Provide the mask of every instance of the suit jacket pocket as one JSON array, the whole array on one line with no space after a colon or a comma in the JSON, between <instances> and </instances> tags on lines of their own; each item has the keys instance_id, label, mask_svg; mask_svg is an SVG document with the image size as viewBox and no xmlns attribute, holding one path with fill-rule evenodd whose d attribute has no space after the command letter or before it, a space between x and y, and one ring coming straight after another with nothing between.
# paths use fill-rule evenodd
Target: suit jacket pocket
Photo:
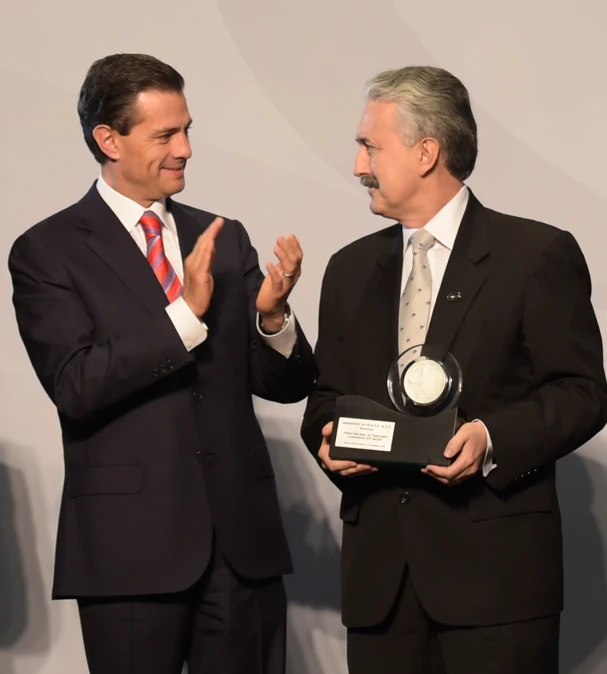
<instances>
[{"instance_id":1,"label":"suit jacket pocket","mask_svg":"<svg viewBox=\"0 0 607 674\"><path fill-rule=\"evenodd\" d=\"M68 498L90 495L106 495L135 494L141 492L143 485L143 465L118 465L98 466L69 467L66 472L66 490Z\"/></svg>"},{"instance_id":2,"label":"suit jacket pocket","mask_svg":"<svg viewBox=\"0 0 607 674\"><path fill-rule=\"evenodd\" d=\"M544 481L501 492L494 491L485 486L471 497L469 504L469 516L472 521L482 521L531 513L547 513L553 511L553 501L548 484Z\"/></svg>"},{"instance_id":3,"label":"suit jacket pocket","mask_svg":"<svg viewBox=\"0 0 607 674\"><path fill-rule=\"evenodd\" d=\"M358 520L360 504L360 495L357 493L350 490L345 490L342 494L339 515L340 519L344 522L352 524L356 523Z\"/></svg>"}]
</instances>

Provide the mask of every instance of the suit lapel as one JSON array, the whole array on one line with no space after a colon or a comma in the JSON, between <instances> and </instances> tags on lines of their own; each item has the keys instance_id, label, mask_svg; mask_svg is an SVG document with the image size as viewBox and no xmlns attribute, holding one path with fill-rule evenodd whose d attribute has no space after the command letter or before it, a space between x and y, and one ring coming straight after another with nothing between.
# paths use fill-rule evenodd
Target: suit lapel
<instances>
[{"instance_id":1,"label":"suit lapel","mask_svg":"<svg viewBox=\"0 0 607 674\"><path fill-rule=\"evenodd\" d=\"M181 255L184 261L192 251L196 243L199 236L206 227L197 222L188 212L187 208L169 198L167 206L174 218L177 230Z\"/></svg>"},{"instance_id":2,"label":"suit lapel","mask_svg":"<svg viewBox=\"0 0 607 674\"><path fill-rule=\"evenodd\" d=\"M207 212L197 211L196 216L192 215L192 209L169 199L167 204L174 218L178 234L181 255L184 261L192 251L199 237L213 221L215 216ZM204 318L205 324L212 329L216 324L218 307L222 291L222 277L221 270L229 267L230 247L225 245L221 232L216 241L215 254L212 265L212 272L214 279L214 289L209 308Z\"/></svg>"},{"instance_id":3,"label":"suit lapel","mask_svg":"<svg viewBox=\"0 0 607 674\"><path fill-rule=\"evenodd\" d=\"M485 209L470 192L468 205L462 219L439 291L426 338L426 343L439 346L446 351L450 348L464 318L486 278L486 266L481 262L489 255Z\"/></svg>"},{"instance_id":4,"label":"suit lapel","mask_svg":"<svg viewBox=\"0 0 607 674\"><path fill-rule=\"evenodd\" d=\"M81 215L79 226L86 233L85 244L116 274L120 277L128 289L147 309L151 314L168 305L168 300L163 290L146 259L129 233L110 208L101 197L94 184L78 205ZM184 261L192 250L199 236L213 219L209 214L208 223L199 223L189 212L187 207L168 199L167 206L174 218L177 230L181 255Z\"/></svg>"},{"instance_id":5,"label":"suit lapel","mask_svg":"<svg viewBox=\"0 0 607 674\"><path fill-rule=\"evenodd\" d=\"M168 305L167 298L161 286L158 282L147 260L129 233L99 194L94 184L79 204L81 218L78 226L86 232L85 244L124 282L126 288L139 300L150 313L154 313Z\"/></svg>"},{"instance_id":6,"label":"suit lapel","mask_svg":"<svg viewBox=\"0 0 607 674\"><path fill-rule=\"evenodd\" d=\"M373 254L375 261L366 291L361 301L362 312L363 342L375 345L369 352L369 357L372 362L372 368L380 374L383 388L390 368L398 353L398 316L403 259L403 248L402 227L398 224L383 231L379 239L379 250Z\"/></svg>"}]
</instances>

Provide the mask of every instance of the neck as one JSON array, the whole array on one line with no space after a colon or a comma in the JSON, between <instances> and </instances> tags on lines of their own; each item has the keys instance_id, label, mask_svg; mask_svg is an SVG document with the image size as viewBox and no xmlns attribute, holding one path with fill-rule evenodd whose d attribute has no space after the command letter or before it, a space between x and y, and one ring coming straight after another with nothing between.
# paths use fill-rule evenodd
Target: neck
<instances>
[{"instance_id":1,"label":"neck","mask_svg":"<svg viewBox=\"0 0 607 674\"><path fill-rule=\"evenodd\" d=\"M101 169L101 174L106 183L117 192L141 205L145 208L149 208L154 202L153 200L142 198L131 185L124 180L119 171L116 170L116 165L110 162L106 162Z\"/></svg>"},{"instance_id":2,"label":"neck","mask_svg":"<svg viewBox=\"0 0 607 674\"><path fill-rule=\"evenodd\" d=\"M408 200L398 221L407 228L418 229L424 227L445 205L449 203L462 188L463 183L449 175L446 179L423 182L421 188Z\"/></svg>"}]
</instances>

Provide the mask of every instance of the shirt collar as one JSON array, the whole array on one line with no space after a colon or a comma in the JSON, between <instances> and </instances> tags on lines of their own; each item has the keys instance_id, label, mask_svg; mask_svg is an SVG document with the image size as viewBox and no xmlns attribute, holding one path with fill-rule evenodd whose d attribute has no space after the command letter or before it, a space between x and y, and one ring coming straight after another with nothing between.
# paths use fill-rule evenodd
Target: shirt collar
<instances>
[{"instance_id":1,"label":"shirt collar","mask_svg":"<svg viewBox=\"0 0 607 674\"><path fill-rule=\"evenodd\" d=\"M437 242L449 250L452 250L458 230L469 200L469 189L464 185L456 195L425 225L425 229L436 238ZM411 236L417 231L415 228L408 228L403 225L403 239L405 250Z\"/></svg>"},{"instance_id":2,"label":"shirt collar","mask_svg":"<svg viewBox=\"0 0 607 674\"><path fill-rule=\"evenodd\" d=\"M101 197L114 213L129 233L137 226L142 215L147 211L153 211L159 218L164 226L176 234L175 227L173 219L169 217L169 213L164 200L154 202L147 208L146 208L110 187L100 174L96 184L97 189Z\"/></svg>"}]
</instances>

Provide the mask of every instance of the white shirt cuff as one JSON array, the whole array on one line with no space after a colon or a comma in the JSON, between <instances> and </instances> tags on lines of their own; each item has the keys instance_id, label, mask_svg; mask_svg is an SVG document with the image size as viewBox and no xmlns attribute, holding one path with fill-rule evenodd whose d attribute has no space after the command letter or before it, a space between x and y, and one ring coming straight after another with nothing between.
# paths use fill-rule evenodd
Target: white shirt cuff
<instances>
[{"instance_id":1,"label":"white shirt cuff","mask_svg":"<svg viewBox=\"0 0 607 674\"><path fill-rule=\"evenodd\" d=\"M485 479L491 471L497 467L497 464L494 463L493 456L493 448L490 435L488 430L484 423L480 419L476 419L472 422L481 423L486 431L487 445L485 455L482 466L482 474Z\"/></svg>"},{"instance_id":2,"label":"white shirt cuff","mask_svg":"<svg viewBox=\"0 0 607 674\"><path fill-rule=\"evenodd\" d=\"M286 358L288 359L291 355L295 346L297 337L296 332L296 322L295 315L291 312L289 319L280 331L271 335L265 334L261 331L260 324L260 317L258 312L256 323L258 331L264 343L277 351Z\"/></svg>"},{"instance_id":3,"label":"white shirt cuff","mask_svg":"<svg viewBox=\"0 0 607 674\"><path fill-rule=\"evenodd\" d=\"M178 297L176 300L166 307L166 311L188 352L189 352L205 341L208 335L208 329L205 323L196 316L194 314L182 297Z\"/></svg>"}]
</instances>

